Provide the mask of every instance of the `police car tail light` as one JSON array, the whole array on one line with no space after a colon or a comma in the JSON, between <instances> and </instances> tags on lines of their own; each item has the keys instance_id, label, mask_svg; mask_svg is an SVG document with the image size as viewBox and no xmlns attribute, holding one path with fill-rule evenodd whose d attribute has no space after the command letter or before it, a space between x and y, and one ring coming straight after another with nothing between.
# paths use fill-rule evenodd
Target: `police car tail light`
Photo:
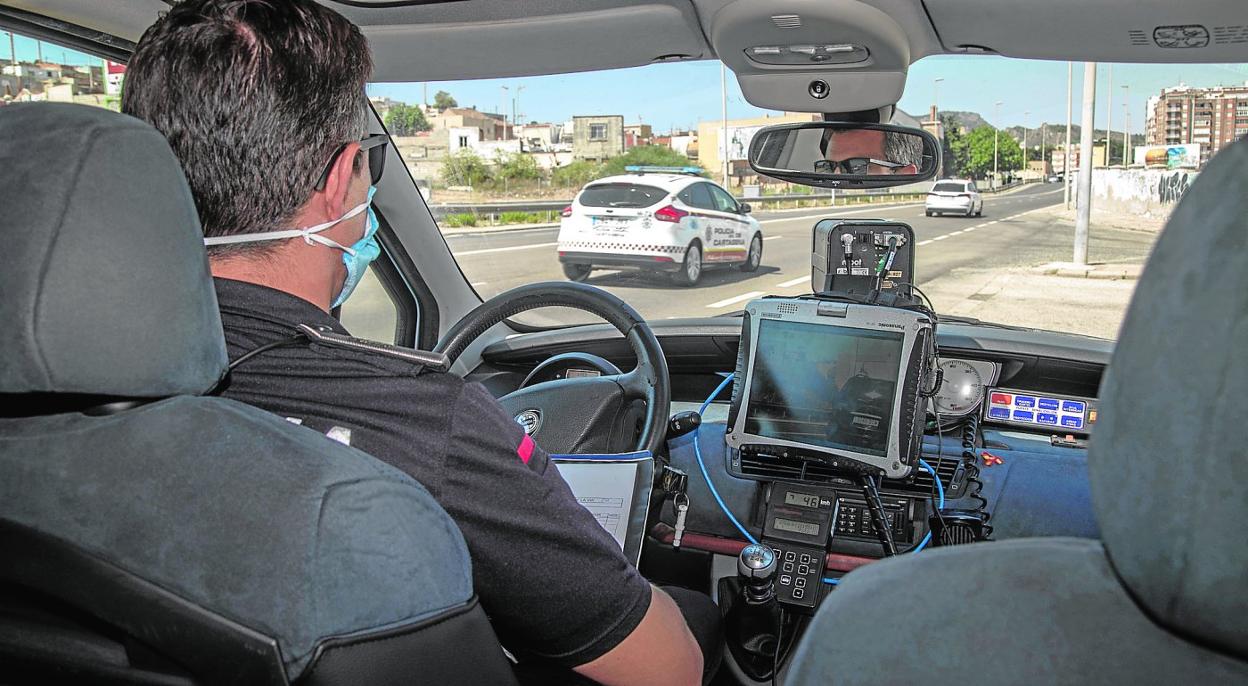
<instances>
[{"instance_id":1,"label":"police car tail light","mask_svg":"<svg viewBox=\"0 0 1248 686\"><path fill-rule=\"evenodd\" d=\"M572 214L573 209L571 205L565 207L561 212L561 216L565 218L570 217Z\"/></svg>"},{"instance_id":2,"label":"police car tail light","mask_svg":"<svg viewBox=\"0 0 1248 686\"><path fill-rule=\"evenodd\" d=\"M654 212L655 219L666 222L679 223L681 219L689 215L689 212L676 208L672 205L668 205Z\"/></svg>"}]
</instances>

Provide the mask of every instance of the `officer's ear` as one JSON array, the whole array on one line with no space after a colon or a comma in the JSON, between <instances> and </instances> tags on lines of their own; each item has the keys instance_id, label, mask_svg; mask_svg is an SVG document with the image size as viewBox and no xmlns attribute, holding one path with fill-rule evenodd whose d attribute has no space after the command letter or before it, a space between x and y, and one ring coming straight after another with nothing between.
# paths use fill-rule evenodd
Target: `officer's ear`
<instances>
[{"instance_id":1,"label":"officer's ear","mask_svg":"<svg viewBox=\"0 0 1248 686\"><path fill-rule=\"evenodd\" d=\"M321 205L327 220L332 220L342 216L348 209L348 196L356 175L367 172L366 165L356 163L360 156L360 145L356 142L352 142L343 147L331 164L323 189L314 194L313 201Z\"/></svg>"}]
</instances>

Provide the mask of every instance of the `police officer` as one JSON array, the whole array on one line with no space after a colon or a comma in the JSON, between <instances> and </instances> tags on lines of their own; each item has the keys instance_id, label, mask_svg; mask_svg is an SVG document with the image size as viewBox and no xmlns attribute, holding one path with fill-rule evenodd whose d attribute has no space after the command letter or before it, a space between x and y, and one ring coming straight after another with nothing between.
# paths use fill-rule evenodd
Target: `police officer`
<instances>
[{"instance_id":1,"label":"police officer","mask_svg":"<svg viewBox=\"0 0 1248 686\"><path fill-rule=\"evenodd\" d=\"M423 484L456 521L471 551L474 586L502 642L524 665L555 666L607 684L695 684L711 674L719 653L718 615L705 595L653 588L625 558L614 540L576 500L544 454L481 386L391 355L292 342L292 333L300 324L346 334L329 312L348 298L378 249L370 202L384 157L384 138L366 137L365 83L372 66L364 36L343 17L311 0L183 0L145 32L128 67L122 109L163 131L182 163L198 208L234 369L225 395L269 410L363 450L408 472ZM683 614L701 613L696 640Z\"/></svg>"}]
</instances>

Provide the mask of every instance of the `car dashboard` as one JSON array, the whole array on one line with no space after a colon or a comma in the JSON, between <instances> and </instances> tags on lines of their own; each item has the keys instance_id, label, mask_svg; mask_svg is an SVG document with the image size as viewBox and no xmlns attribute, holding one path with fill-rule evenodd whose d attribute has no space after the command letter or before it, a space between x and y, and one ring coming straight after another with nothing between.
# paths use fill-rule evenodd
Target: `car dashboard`
<instances>
[{"instance_id":1,"label":"car dashboard","mask_svg":"<svg viewBox=\"0 0 1248 686\"><path fill-rule=\"evenodd\" d=\"M939 365L945 380L926 417L920 454L939 478L939 488L927 470L916 470L902 479L880 479L879 494L899 555L929 547L1037 536L1098 537L1086 469L1087 441L1096 424L1096 393L1112 352L1113 341L966 321L941 321L936 337ZM825 550L778 547L777 594L790 610L813 612L842 575L884 556L862 489L853 479L814 460L767 455L761 458L728 448L725 438L730 389L707 403L699 430L668 440L668 463L686 474L689 503L679 554L672 550L677 515L670 500L656 505L641 569L651 579L676 573L701 553L709 566L710 590L725 610L740 593L735 558L750 538L760 541L775 523L768 515L776 500L819 497L835 505ZM525 383L607 373L633 367L628 345L616 331L605 326L585 326L515 335L486 347L481 365L468 377L502 396ZM672 384L672 414L700 409L727 374L732 376L741 340L742 318L730 316L698 320L671 320L652 324L668 362ZM740 676L762 680L766 672L761 660L751 669L750 655L729 641ZM937 508L941 488L945 506Z\"/></svg>"}]
</instances>

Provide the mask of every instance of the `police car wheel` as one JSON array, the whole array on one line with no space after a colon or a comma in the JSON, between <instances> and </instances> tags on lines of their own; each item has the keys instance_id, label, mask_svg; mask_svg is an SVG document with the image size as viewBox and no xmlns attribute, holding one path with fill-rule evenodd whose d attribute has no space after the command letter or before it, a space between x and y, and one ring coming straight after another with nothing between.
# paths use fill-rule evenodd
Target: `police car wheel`
<instances>
[{"instance_id":1,"label":"police car wheel","mask_svg":"<svg viewBox=\"0 0 1248 686\"><path fill-rule=\"evenodd\" d=\"M588 265L569 263L564 263L561 267L566 278L575 282L583 282L587 280L592 270L592 266Z\"/></svg>"},{"instance_id":2,"label":"police car wheel","mask_svg":"<svg viewBox=\"0 0 1248 686\"><path fill-rule=\"evenodd\" d=\"M740 270L744 272L753 272L757 270L761 263L761 256L763 247L761 235L756 234L751 241L745 262L740 265Z\"/></svg>"},{"instance_id":3,"label":"police car wheel","mask_svg":"<svg viewBox=\"0 0 1248 686\"><path fill-rule=\"evenodd\" d=\"M683 286L692 286L697 284L701 277L703 270L701 249L699 243L695 242L687 249L681 268L675 275L675 279L677 283Z\"/></svg>"}]
</instances>

